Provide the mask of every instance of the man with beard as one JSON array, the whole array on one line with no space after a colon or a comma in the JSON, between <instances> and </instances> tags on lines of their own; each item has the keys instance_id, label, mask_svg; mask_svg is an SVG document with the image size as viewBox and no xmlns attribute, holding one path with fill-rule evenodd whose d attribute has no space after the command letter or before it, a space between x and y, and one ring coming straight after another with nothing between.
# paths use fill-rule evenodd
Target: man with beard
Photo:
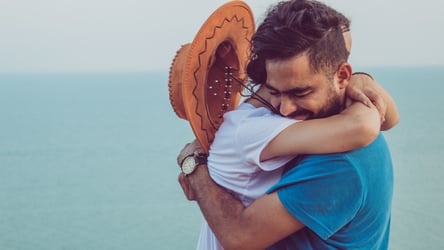
<instances>
[{"instance_id":1,"label":"man with beard","mask_svg":"<svg viewBox=\"0 0 444 250\"><path fill-rule=\"evenodd\" d=\"M279 182L264 195L246 207L228 192L214 183L209 176L205 164L199 165L192 174L180 177L180 181L188 198L197 201L208 223L225 249L263 249L270 246L274 249L334 249L339 248L386 249L388 245L391 203L393 188L393 177L390 153L381 133L371 144L365 147L343 153L307 156L286 171ZM282 116L302 120L326 117L337 114L345 109L345 92L352 74L351 66L347 62L348 53L342 36L343 31L338 19L328 14L328 10L316 2L305 0L293 0L280 3L271 10L253 37L253 56L248 68L248 74L253 81L266 87L269 91L271 104ZM199 149L186 147L177 158L181 162L190 151L194 152Z\"/></svg>"}]
</instances>

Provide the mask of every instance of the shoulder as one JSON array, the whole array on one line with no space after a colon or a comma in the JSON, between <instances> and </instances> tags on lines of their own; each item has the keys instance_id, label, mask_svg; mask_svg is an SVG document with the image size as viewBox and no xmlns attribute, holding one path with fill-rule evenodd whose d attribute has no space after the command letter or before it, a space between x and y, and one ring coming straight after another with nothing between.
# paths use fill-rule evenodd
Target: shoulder
<instances>
[{"instance_id":1,"label":"shoulder","mask_svg":"<svg viewBox=\"0 0 444 250\"><path fill-rule=\"evenodd\" d=\"M354 161L350 158L349 153L337 153L335 154L326 154L305 156L300 162L289 168L287 170L283 175L280 181L273 188L268 191L270 193L283 188L294 187L300 187L303 189L310 188L314 188L322 186L326 187L331 185L342 186L361 186L361 174L358 167Z\"/></svg>"}]
</instances>

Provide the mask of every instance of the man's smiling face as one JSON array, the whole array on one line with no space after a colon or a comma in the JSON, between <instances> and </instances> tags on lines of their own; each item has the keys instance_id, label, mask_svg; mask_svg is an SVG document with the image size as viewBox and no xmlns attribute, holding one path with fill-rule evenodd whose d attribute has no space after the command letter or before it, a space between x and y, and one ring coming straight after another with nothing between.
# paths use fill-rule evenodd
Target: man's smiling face
<instances>
[{"instance_id":1,"label":"man's smiling face","mask_svg":"<svg viewBox=\"0 0 444 250\"><path fill-rule=\"evenodd\" d=\"M333 75L330 79L324 72L313 72L310 67L307 55L304 53L301 55L297 55L285 60L267 60L265 66L267 74L267 80L264 86L268 89L271 96L270 103L279 111L281 115L290 118L301 120L326 117L339 113L343 109L344 90L345 88L337 83Z\"/></svg>"}]
</instances>

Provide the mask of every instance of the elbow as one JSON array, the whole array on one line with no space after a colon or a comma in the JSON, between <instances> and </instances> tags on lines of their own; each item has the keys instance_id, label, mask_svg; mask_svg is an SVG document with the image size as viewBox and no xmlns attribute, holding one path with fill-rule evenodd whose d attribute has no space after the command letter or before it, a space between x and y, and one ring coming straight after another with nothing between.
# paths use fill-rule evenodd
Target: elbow
<instances>
[{"instance_id":1,"label":"elbow","mask_svg":"<svg viewBox=\"0 0 444 250\"><path fill-rule=\"evenodd\" d=\"M356 124L355 131L356 137L356 148L368 146L371 143L376 139L380 132L379 127L373 125L376 123L361 121Z\"/></svg>"},{"instance_id":2,"label":"elbow","mask_svg":"<svg viewBox=\"0 0 444 250\"><path fill-rule=\"evenodd\" d=\"M391 119L384 121L381 125L381 130L384 131L388 130L392 128L398 124L400 119L399 113L395 115L397 116L391 117Z\"/></svg>"}]
</instances>

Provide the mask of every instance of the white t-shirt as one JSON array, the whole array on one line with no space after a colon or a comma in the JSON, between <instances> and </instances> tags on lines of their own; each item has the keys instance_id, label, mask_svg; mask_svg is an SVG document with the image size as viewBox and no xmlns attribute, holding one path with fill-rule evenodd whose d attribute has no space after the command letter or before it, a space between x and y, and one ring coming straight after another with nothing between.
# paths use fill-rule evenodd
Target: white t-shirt
<instances>
[{"instance_id":1,"label":"white t-shirt","mask_svg":"<svg viewBox=\"0 0 444 250\"><path fill-rule=\"evenodd\" d=\"M276 115L266 108L257 108L250 104L246 103L241 103L236 110L228 112L224 115L224 121L217 132L214 141L211 146L208 161L208 169L213 180L220 185L234 192L238 199L246 206L250 205L253 201L265 193L266 190L279 181L283 170L282 166L295 156L279 157L260 162L260 154L269 142L283 130L297 121ZM202 250L208 250L223 249L205 220L202 226L197 249Z\"/></svg>"}]
</instances>

